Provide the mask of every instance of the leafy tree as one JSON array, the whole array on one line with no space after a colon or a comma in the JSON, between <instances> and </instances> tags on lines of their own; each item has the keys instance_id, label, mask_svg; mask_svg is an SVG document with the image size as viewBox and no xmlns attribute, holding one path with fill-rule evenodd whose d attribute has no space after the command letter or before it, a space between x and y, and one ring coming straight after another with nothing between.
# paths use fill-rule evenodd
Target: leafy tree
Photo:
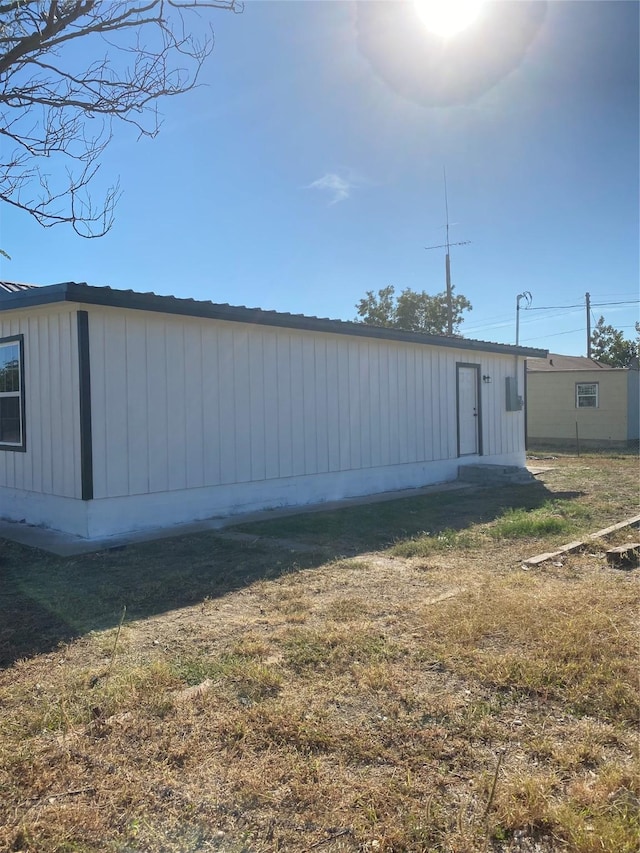
<instances>
[{"instance_id":1,"label":"leafy tree","mask_svg":"<svg viewBox=\"0 0 640 853\"><path fill-rule=\"evenodd\" d=\"M367 290L366 296L356 305L358 316L355 321L383 327L389 327L444 336L447 332L447 293L443 292L432 296L423 291L419 292L406 288L396 298L394 286L387 286L376 293ZM453 333L459 336L459 327L463 320L463 312L473 310L470 301L462 295L456 295L452 287L452 319Z\"/></svg>"},{"instance_id":2,"label":"leafy tree","mask_svg":"<svg viewBox=\"0 0 640 853\"><path fill-rule=\"evenodd\" d=\"M83 237L103 236L112 226L114 208L120 193L117 183L108 189L100 205L93 204L88 190L99 168L101 156L111 139L114 118L132 125L141 136L155 137L159 130L158 99L187 92L196 85L200 69L214 47L211 26L202 28L199 15L215 8L241 11L240 0L19 0L0 0L0 200L30 213L43 227L67 222ZM66 177L62 182L53 178L45 166L54 163ZM204 34L194 35L197 26Z\"/></svg>"},{"instance_id":3,"label":"leafy tree","mask_svg":"<svg viewBox=\"0 0 640 853\"><path fill-rule=\"evenodd\" d=\"M635 327L637 338L636 342L624 338L623 332L610 325L605 325L604 318L602 314L591 333L591 356L596 360L614 367L628 367L639 355L640 331L640 323L636 322Z\"/></svg>"},{"instance_id":4,"label":"leafy tree","mask_svg":"<svg viewBox=\"0 0 640 853\"><path fill-rule=\"evenodd\" d=\"M356 306L358 314L361 319L356 318L356 321L381 327L392 327L398 325L395 321L396 313L396 308L394 296L395 291L393 286L389 286L378 291L376 296L373 291L367 291L366 296Z\"/></svg>"}]
</instances>

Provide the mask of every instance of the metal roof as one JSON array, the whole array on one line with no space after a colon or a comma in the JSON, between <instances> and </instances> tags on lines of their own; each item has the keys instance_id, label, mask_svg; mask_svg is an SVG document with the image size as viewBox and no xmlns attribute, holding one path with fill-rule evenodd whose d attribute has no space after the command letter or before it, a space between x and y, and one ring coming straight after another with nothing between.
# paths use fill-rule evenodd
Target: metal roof
<instances>
[{"instance_id":1,"label":"metal roof","mask_svg":"<svg viewBox=\"0 0 640 853\"><path fill-rule=\"evenodd\" d=\"M330 333L460 349L545 358L548 350L475 340L466 338L434 335L373 326L362 323L273 311L170 296L161 296L157 294L92 286L85 283L66 282L58 284L30 289L20 288L0 300L0 311L25 308L60 302L69 302L148 311L302 330Z\"/></svg>"},{"instance_id":2,"label":"metal roof","mask_svg":"<svg viewBox=\"0 0 640 853\"><path fill-rule=\"evenodd\" d=\"M608 370L615 370L616 368L588 357L578 356L569 356L550 353L546 358L534 358L527 361L527 372L534 372L588 371Z\"/></svg>"},{"instance_id":3,"label":"metal roof","mask_svg":"<svg viewBox=\"0 0 640 853\"><path fill-rule=\"evenodd\" d=\"M0 281L0 297L7 293L10 294L18 293L25 290L29 290L37 287L37 285L20 283Z\"/></svg>"}]
</instances>

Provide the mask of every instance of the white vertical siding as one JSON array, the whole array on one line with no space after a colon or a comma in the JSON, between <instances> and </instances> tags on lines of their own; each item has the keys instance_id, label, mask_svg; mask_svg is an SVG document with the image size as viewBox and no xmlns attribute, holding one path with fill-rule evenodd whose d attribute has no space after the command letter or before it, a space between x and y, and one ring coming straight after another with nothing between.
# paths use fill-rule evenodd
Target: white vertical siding
<instances>
[{"instance_id":1,"label":"white vertical siding","mask_svg":"<svg viewBox=\"0 0 640 853\"><path fill-rule=\"evenodd\" d=\"M249 334L246 327L241 326L231 332L232 343L230 349L233 361L233 383L230 389L230 398L233 402L230 412L232 426L235 436L235 465L230 470L231 482L247 482L251 480L251 434L253 427L250 418L250 391L249 348Z\"/></svg>"},{"instance_id":2,"label":"white vertical siding","mask_svg":"<svg viewBox=\"0 0 640 853\"><path fill-rule=\"evenodd\" d=\"M236 440L241 437L236 435L235 424L235 369L233 343L233 330L228 327L221 327L217 343L218 369L218 384L220 396L219 407L219 424L213 424L209 434L209 440L213 443L219 443L221 471L220 478L220 483L232 483L236 481L235 461L236 457Z\"/></svg>"},{"instance_id":3,"label":"white vertical siding","mask_svg":"<svg viewBox=\"0 0 640 853\"><path fill-rule=\"evenodd\" d=\"M149 437L146 426L148 422L148 396L147 385L144 379L147 361L147 332L145 324L136 315L127 317L126 328L126 363L131 362L145 364L145 371L125 371L125 375L121 380L126 391L127 408L130 413L129 418L130 427L126 432L127 449L130 460L128 475L129 490L133 493L146 493L149 489Z\"/></svg>"},{"instance_id":4,"label":"white vertical siding","mask_svg":"<svg viewBox=\"0 0 640 853\"><path fill-rule=\"evenodd\" d=\"M362 467L361 456L361 432L362 428L361 405L361 397L366 383L360 383L360 378L358 372L358 342L346 339L345 360L343 369L347 375L347 392L348 396L346 410L348 414L349 450L346 456L346 470L358 469Z\"/></svg>"},{"instance_id":5,"label":"white vertical siding","mask_svg":"<svg viewBox=\"0 0 640 853\"><path fill-rule=\"evenodd\" d=\"M202 422L201 427L203 456L202 463L203 484L221 482L221 449L220 442L217 438L221 417L221 399L219 375L218 331L212 324L204 324L200 327L201 333L201 344L199 360L201 364L202 380Z\"/></svg>"},{"instance_id":6,"label":"white vertical siding","mask_svg":"<svg viewBox=\"0 0 640 853\"><path fill-rule=\"evenodd\" d=\"M516 375L516 360L514 356L501 356L486 354L483 358L482 373L491 377L491 384L481 383L481 400L483 427L483 451L486 456L516 453L524 449L524 411L506 412L506 402L505 379ZM524 396L524 360L520 357L517 362L518 387L520 395Z\"/></svg>"},{"instance_id":7,"label":"white vertical siding","mask_svg":"<svg viewBox=\"0 0 640 853\"><path fill-rule=\"evenodd\" d=\"M24 364L26 452L0 450L0 487L71 498L80 498L79 410L79 390L76 309L66 305L37 310L0 313L0 338L21 334L24 336Z\"/></svg>"},{"instance_id":8,"label":"white vertical siding","mask_svg":"<svg viewBox=\"0 0 640 853\"><path fill-rule=\"evenodd\" d=\"M506 412L505 377L517 375L523 392L523 358L476 351L114 308L61 304L0 314L0 337L24 335L27 452L0 451L0 513L25 518L82 535L95 535L267 506L299 504L453 479L457 471L456 363L476 363L491 382L481 382L481 422L484 462L524 464L524 412ZM94 501L82 501L77 323L78 309L89 314Z\"/></svg>"},{"instance_id":9,"label":"white vertical siding","mask_svg":"<svg viewBox=\"0 0 640 853\"><path fill-rule=\"evenodd\" d=\"M398 347L390 347L385 354L389 369L386 392L389 401L383 401L382 405L387 407L389 412L389 429L386 443L387 447L386 464L394 465L400 462L399 397L398 354Z\"/></svg>"},{"instance_id":10,"label":"white vertical siding","mask_svg":"<svg viewBox=\"0 0 640 853\"><path fill-rule=\"evenodd\" d=\"M129 476L131 468L134 463L132 449L129 443L129 435L134 432L133 419L140 420L138 411L128 413L124 416L112 416L124 405L125 409L130 398L129 387L131 380L127 370L128 360L127 343L131 336L131 329L127 327L127 319L124 315L114 316L109 329L104 331L109 343L109 355L102 397L104 401L106 416L104 422L106 433L106 445L114 448L115 452L105 461L106 479L108 494L129 494ZM102 422L101 416L97 421Z\"/></svg>"},{"instance_id":11,"label":"white vertical siding","mask_svg":"<svg viewBox=\"0 0 640 853\"><path fill-rule=\"evenodd\" d=\"M336 438L336 433L344 428L344 423L340 421L341 415L340 400L341 396L339 382L340 377L338 351L338 339L334 336L328 336L326 340L327 389L326 398L327 413L326 426L326 439L328 448L329 472L336 472L341 470L341 450L340 445Z\"/></svg>"},{"instance_id":12,"label":"white vertical siding","mask_svg":"<svg viewBox=\"0 0 640 853\"><path fill-rule=\"evenodd\" d=\"M259 329L257 334L249 336L248 345L249 380L249 421L251 425L249 436L251 468L250 473L250 480L266 480L266 442L265 397L267 393L265 386L264 370L263 335Z\"/></svg>"},{"instance_id":13,"label":"white vertical siding","mask_svg":"<svg viewBox=\"0 0 640 853\"><path fill-rule=\"evenodd\" d=\"M134 368L143 373L140 381L147 389L147 419L142 427L148 443L148 467L149 491L154 492L169 490L169 476L170 440L168 419L166 413L169 402L170 390L167 378L167 370L166 341L163 323L146 324L147 356L146 362L142 362ZM93 388L99 389L100 373L98 369L99 357L93 346L93 332L90 324L91 357L92 361L92 415L94 423L106 419L111 415L96 408L96 401L100 399L98 393L94 398ZM94 482L94 495L107 494L105 481L101 490ZM94 456L101 453L98 446L94 441ZM126 419L126 414L120 410L117 415ZM109 457L113 454L115 448L109 447ZM107 459L106 445L102 450ZM128 365L128 371L133 370L132 365Z\"/></svg>"},{"instance_id":14,"label":"white vertical siding","mask_svg":"<svg viewBox=\"0 0 640 853\"><path fill-rule=\"evenodd\" d=\"M328 400L329 396L327 350L328 343L326 336L316 338L314 349L315 405L317 468L318 473L327 473L330 469L329 415Z\"/></svg>"},{"instance_id":15,"label":"white vertical siding","mask_svg":"<svg viewBox=\"0 0 640 853\"><path fill-rule=\"evenodd\" d=\"M161 492L455 459L457 453L456 362L477 363L493 382L481 386L484 454L488 456L517 452L523 445L522 416L505 411L504 376L513 375L514 357L321 333L105 308L90 309L90 328L94 441L94 492L96 498Z\"/></svg>"},{"instance_id":16,"label":"white vertical siding","mask_svg":"<svg viewBox=\"0 0 640 853\"><path fill-rule=\"evenodd\" d=\"M278 383L278 342L276 336L262 333L263 344L262 355L262 374L264 386L264 471L266 480L279 477L281 468L279 440L281 415L280 406L280 393Z\"/></svg>"},{"instance_id":17,"label":"white vertical siding","mask_svg":"<svg viewBox=\"0 0 640 853\"><path fill-rule=\"evenodd\" d=\"M303 370L302 354L303 346L303 336L294 335L289 338L289 351L290 365L284 368L290 379L290 424L292 465L291 474L296 477L305 474L305 435L304 412L304 390L305 378Z\"/></svg>"}]
</instances>

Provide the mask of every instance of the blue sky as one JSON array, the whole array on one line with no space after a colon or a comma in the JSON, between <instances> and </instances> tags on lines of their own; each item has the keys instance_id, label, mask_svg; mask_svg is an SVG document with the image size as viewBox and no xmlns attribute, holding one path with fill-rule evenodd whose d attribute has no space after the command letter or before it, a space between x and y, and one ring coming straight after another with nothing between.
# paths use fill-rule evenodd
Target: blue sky
<instances>
[{"instance_id":1,"label":"blue sky","mask_svg":"<svg viewBox=\"0 0 640 853\"><path fill-rule=\"evenodd\" d=\"M242 15L214 12L216 44L197 91L161 104L165 124L156 140L140 140L126 127L118 127L100 169L105 186L119 175L123 193L112 232L98 240L84 240L63 226L47 230L7 204L0 209L0 246L12 256L0 266L2 279L47 284L68 280L342 319L354 319L359 298L390 284L435 293L444 289L444 252L423 248L444 242L443 170L446 166L452 242L472 241L452 250L452 280L474 305L461 328L464 336L508 343L515 341L516 295L527 290L533 295L531 310L521 312L520 343L578 356L586 352L585 292L591 292L593 320L600 315L631 337L638 313L639 229L638 3L634 2L538 2L521 28L505 4L495 4L478 23L444 45L419 22L412 4L249 0Z\"/></svg>"}]
</instances>

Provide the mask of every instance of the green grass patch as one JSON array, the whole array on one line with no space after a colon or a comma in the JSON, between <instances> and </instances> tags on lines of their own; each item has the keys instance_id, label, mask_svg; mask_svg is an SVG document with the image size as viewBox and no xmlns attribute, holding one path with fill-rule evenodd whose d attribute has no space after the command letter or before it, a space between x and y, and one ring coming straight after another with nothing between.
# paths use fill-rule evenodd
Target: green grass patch
<instances>
[{"instance_id":1,"label":"green grass patch","mask_svg":"<svg viewBox=\"0 0 640 853\"><path fill-rule=\"evenodd\" d=\"M487 528L489 535L497 539L540 538L562 534L568 535L583 529L585 524L591 522L592 514L589 508L575 502L554 500L545 502L541 507L533 509L515 508L507 508L500 517Z\"/></svg>"},{"instance_id":2,"label":"green grass patch","mask_svg":"<svg viewBox=\"0 0 640 853\"><path fill-rule=\"evenodd\" d=\"M443 548L464 546L464 531L476 524L488 523L502 512L506 494L512 505L531 509L539 506L549 497L543 488L535 484L528 486L508 486L502 489L483 490L481 499L475 490L460 490L345 508L340 510L302 514L276 520L239 525L237 529L260 536L303 541L339 554L357 550L369 550L392 547L397 548L406 540L420 540L426 535L439 539Z\"/></svg>"},{"instance_id":3,"label":"green grass patch","mask_svg":"<svg viewBox=\"0 0 640 853\"><path fill-rule=\"evenodd\" d=\"M460 531L448 528L433 533L424 532L407 540L396 543L389 551L395 556L404 557L423 557L434 553L455 550L467 550L476 546L479 541L478 535L473 531L464 530Z\"/></svg>"},{"instance_id":4,"label":"green grass patch","mask_svg":"<svg viewBox=\"0 0 640 853\"><path fill-rule=\"evenodd\" d=\"M589 508L571 501L544 501L540 507L512 507L501 509L497 518L486 523L475 524L466 529L456 529L449 527L440 530L424 531L415 536L398 542L391 547L390 552L398 557L424 557L435 553L458 550L463 551L481 548L486 541L486 535L496 540L507 539L541 539L549 537L567 536L581 529L590 522L592 513Z\"/></svg>"},{"instance_id":5,"label":"green grass patch","mask_svg":"<svg viewBox=\"0 0 640 853\"><path fill-rule=\"evenodd\" d=\"M533 538L541 538L546 536L569 532L573 528L568 520L546 508L534 511L528 511L521 509L507 509L502 517L493 524L489 531L491 536L498 539Z\"/></svg>"}]
</instances>

